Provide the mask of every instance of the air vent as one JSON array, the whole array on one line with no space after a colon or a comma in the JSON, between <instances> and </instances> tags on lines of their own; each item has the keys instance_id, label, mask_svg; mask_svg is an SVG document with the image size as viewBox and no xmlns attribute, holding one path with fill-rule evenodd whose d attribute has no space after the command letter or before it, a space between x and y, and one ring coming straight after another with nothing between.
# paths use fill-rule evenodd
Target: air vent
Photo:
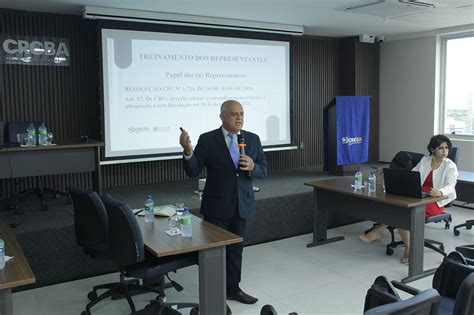
<instances>
[{"instance_id":1,"label":"air vent","mask_svg":"<svg viewBox=\"0 0 474 315\"><path fill-rule=\"evenodd\" d=\"M378 1L370 3L346 8L345 11L352 13L363 14L385 18L415 13L425 11L429 9L428 7L421 6L404 3L400 1L378 0Z\"/></svg>"},{"instance_id":2,"label":"air vent","mask_svg":"<svg viewBox=\"0 0 474 315\"><path fill-rule=\"evenodd\" d=\"M423 7L428 8L437 8L435 7L437 6L432 3L425 2L413 0L398 0L399 2L400 3L410 5Z\"/></svg>"}]
</instances>

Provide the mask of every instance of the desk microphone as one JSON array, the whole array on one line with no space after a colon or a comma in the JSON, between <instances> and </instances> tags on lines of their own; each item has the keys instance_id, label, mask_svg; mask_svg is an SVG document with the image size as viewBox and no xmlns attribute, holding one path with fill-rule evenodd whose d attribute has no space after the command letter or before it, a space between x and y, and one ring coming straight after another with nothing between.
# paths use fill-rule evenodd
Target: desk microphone
<instances>
[{"instance_id":1,"label":"desk microphone","mask_svg":"<svg viewBox=\"0 0 474 315\"><path fill-rule=\"evenodd\" d=\"M241 155L245 155L245 146L246 148L245 140L242 134L238 134L237 136L237 140L239 149L239 154Z\"/></svg>"}]
</instances>

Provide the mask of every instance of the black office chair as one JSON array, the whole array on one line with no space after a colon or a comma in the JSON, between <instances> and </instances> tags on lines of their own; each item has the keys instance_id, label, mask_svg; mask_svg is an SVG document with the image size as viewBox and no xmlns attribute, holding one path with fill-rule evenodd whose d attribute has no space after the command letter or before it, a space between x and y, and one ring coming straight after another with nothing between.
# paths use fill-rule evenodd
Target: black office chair
<instances>
[{"instance_id":1,"label":"black office chair","mask_svg":"<svg viewBox=\"0 0 474 315\"><path fill-rule=\"evenodd\" d=\"M84 248L85 253L93 258L95 258L97 254L107 253L108 249L107 240L108 222L106 210L104 205L98 194L94 191L82 189L77 187L72 186L68 189L73 202L74 216L74 225L76 241L78 245Z\"/></svg>"},{"instance_id":2,"label":"black office chair","mask_svg":"<svg viewBox=\"0 0 474 315\"><path fill-rule=\"evenodd\" d=\"M45 211L48 210L48 206L43 202L47 199L58 199L61 195L68 198L68 203L71 201L68 193L53 189L49 188L43 186L43 176L36 176L36 185L34 188L28 189L19 193L15 195L15 201L14 206L18 211L19 207L19 203L21 199L29 195L34 194L39 198L41 206L41 210ZM22 140L17 138L17 134L24 134L31 123L38 129L42 122L8 122L8 139L10 144L16 144L20 145ZM16 185L20 184L22 181L21 179L16 181Z\"/></svg>"},{"instance_id":3,"label":"black office chair","mask_svg":"<svg viewBox=\"0 0 474 315\"><path fill-rule=\"evenodd\" d=\"M393 283L399 289L406 287L410 289L410 293L414 295L413 297L405 300L402 300L396 292L393 286L387 280L384 276L380 276L375 279L374 283L369 289L366 295L364 309L364 315L380 315L397 314L412 315L416 314L431 315L437 315L440 307L441 298L437 291L433 289L428 289L422 292L411 288L401 283Z\"/></svg>"},{"instance_id":4,"label":"black office chair","mask_svg":"<svg viewBox=\"0 0 474 315\"><path fill-rule=\"evenodd\" d=\"M450 213L446 212L439 213L441 214L430 216L425 218L425 224L431 223L435 223L444 222L445 226L445 229L449 229L452 221L452 217ZM435 240L429 239L424 239L424 246L433 250L439 253L444 256L447 256L444 245L443 243ZM393 255L393 249L399 245L403 245L403 241L395 241L395 237L394 232L395 228L390 226L388 229L391 234L391 242L386 245L386 255ZM416 166L424 156L423 154L414 152L402 151L406 153L410 156L411 160L411 166ZM452 147L450 151L448 156L453 162L457 163L458 152L458 148ZM451 203L446 205L445 204L445 208L451 207Z\"/></svg>"},{"instance_id":5,"label":"black office chair","mask_svg":"<svg viewBox=\"0 0 474 315\"><path fill-rule=\"evenodd\" d=\"M470 244L471 245L463 245L455 247L455 251L456 251L462 254L466 260L470 265L474 265L474 245Z\"/></svg>"},{"instance_id":6,"label":"black office chair","mask_svg":"<svg viewBox=\"0 0 474 315\"><path fill-rule=\"evenodd\" d=\"M474 220L466 220L466 222L465 223L454 226L453 231L453 232L455 236L459 236L460 234L459 228L464 227L467 229L465 230L471 230L471 229L474 225Z\"/></svg>"},{"instance_id":7,"label":"black office chair","mask_svg":"<svg viewBox=\"0 0 474 315\"><path fill-rule=\"evenodd\" d=\"M83 248L85 253L92 258L105 259L111 259L111 256L108 245L108 221L105 207L100 197L96 192L75 187L70 187L69 192L72 199L74 211L74 223L75 235L77 244ZM93 287L92 291L87 295L91 303L88 303L91 307L109 296L98 296L97 292L104 289L108 290L125 281L121 274L119 282L103 284ZM126 280L131 283L138 283L138 280ZM118 294L112 298L120 297Z\"/></svg>"},{"instance_id":8,"label":"black office chair","mask_svg":"<svg viewBox=\"0 0 474 315\"><path fill-rule=\"evenodd\" d=\"M438 291L441 297L439 313L441 315L447 314L466 315L470 315L474 314L474 266L467 263L465 257L460 253L455 251L450 253L443 261L443 263L437 268L432 281L432 287ZM418 291L404 284L400 289L410 293ZM398 288L401 283L392 280L392 283Z\"/></svg>"},{"instance_id":9,"label":"black office chair","mask_svg":"<svg viewBox=\"0 0 474 315\"><path fill-rule=\"evenodd\" d=\"M160 278L160 290L143 286L121 282L102 295L108 297L115 293L123 294L127 299L133 314L136 309L130 295L130 291L144 292L154 292L159 294L158 299L154 305L158 306L157 314L163 311L173 313L174 311L170 305L176 305L178 309L199 306L195 303L176 303L170 304L165 302L166 298L164 292L164 277L168 272L177 270L192 265L197 264L197 255L193 253L159 258L154 257L151 255L146 255L142 235L138 224L137 219L128 205L110 196L106 196L102 198L107 212L108 220L108 242L112 259L117 265L121 275L124 277L131 277L139 279L151 279ZM90 309L93 305L88 305L81 315L90 315ZM175 289L181 292L182 288L175 282L170 280Z\"/></svg>"}]
</instances>

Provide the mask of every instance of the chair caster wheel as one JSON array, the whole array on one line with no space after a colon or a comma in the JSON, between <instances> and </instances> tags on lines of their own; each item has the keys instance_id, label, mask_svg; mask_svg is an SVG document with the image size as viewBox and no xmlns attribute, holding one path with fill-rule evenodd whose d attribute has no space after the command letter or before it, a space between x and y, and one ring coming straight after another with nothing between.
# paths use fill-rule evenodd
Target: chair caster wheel
<instances>
[{"instance_id":1,"label":"chair caster wheel","mask_svg":"<svg viewBox=\"0 0 474 315\"><path fill-rule=\"evenodd\" d=\"M458 230L453 230L453 232L455 236L459 236L460 235L460 231Z\"/></svg>"},{"instance_id":2,"label":"chair caster wheel","mask_svg":"<svg viewBox=\"0 0 474 315\"><path fill-rule=\"evenodd\" d=\"M47 211L48 210L48 206L46 205L41 205L41 210L43 211Z\"/></svg>"},{"instance_id":3,"label":"chair caster wheel","mask_svg":"<svg viewBox=\"0 0 474 315\"><path fill-rule=\"evenodd\" d=\"M92 301L96 299L97 299L98 296L96 292L92 291L88 293L87 296L90 301Z\"/></svg>"},{"instance_id":4,"label":"chair caster wheel","mask_svg":"<svg viewBox=\"0 0 474 315\"><path fill-rule=\"evenodd\" d=\"M390 256L393 255L394 252L392 248L388 247L386 249L386 255Z\"/></svg>"},{"instance_id":5,"label":"chair caster wheel","mask_svg":"<svg viewBox=\"0 0 474 315\"><path fill-rule=\"evenodd\" d=\"M91 312L87 310L83 311L82 310L81 315L91 315Z\"/></svg>"},{"instance_id":6,"label":"chair caster wheel","mask_svg":"<svg viewBox=\"0 0 474 315\"><path fill-rule=\"evenodd\" d=\"M472 225L466 225L466 229L469 230L472 228Z\"/></svg>"},{"instance_id":7,"label":"chair caster wheel","mask_svg":"<svg viewBox=\"0 0 474 315\"><path fill-rule=\"evenodd\" d=\"M439 249L444 252L445 249L444 245L440 245Z\"/></svg>"},{"instance_id":8,"label":"chair caster wheel","mask_svg":"<svg viewBox=\"0 0 474 315\"><path fill-rule=\"evenodd\" d=\"M193 307L195 308L192 308L189 314L192 315L199 315L199 311L198 307Z\"/></svg>"}]
</instances>

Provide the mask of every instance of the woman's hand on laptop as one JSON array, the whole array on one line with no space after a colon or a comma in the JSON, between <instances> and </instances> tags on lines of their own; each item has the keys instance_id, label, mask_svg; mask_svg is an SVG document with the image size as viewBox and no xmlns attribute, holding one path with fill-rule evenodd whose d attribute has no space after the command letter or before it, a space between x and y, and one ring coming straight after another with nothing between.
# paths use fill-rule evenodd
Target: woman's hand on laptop
<instances>
[{"instance_id":1,"label":"woman's hand on laptop","mask_svg":"<svg viewBox=\"0 0 474 315\"><path fill-rule=\"evenodd\" d=\"M430 192L430 195L434 197L439 197L443 195L443 194L440 190L436 188L432 188Z\"/></svg>"}]
</instances>

